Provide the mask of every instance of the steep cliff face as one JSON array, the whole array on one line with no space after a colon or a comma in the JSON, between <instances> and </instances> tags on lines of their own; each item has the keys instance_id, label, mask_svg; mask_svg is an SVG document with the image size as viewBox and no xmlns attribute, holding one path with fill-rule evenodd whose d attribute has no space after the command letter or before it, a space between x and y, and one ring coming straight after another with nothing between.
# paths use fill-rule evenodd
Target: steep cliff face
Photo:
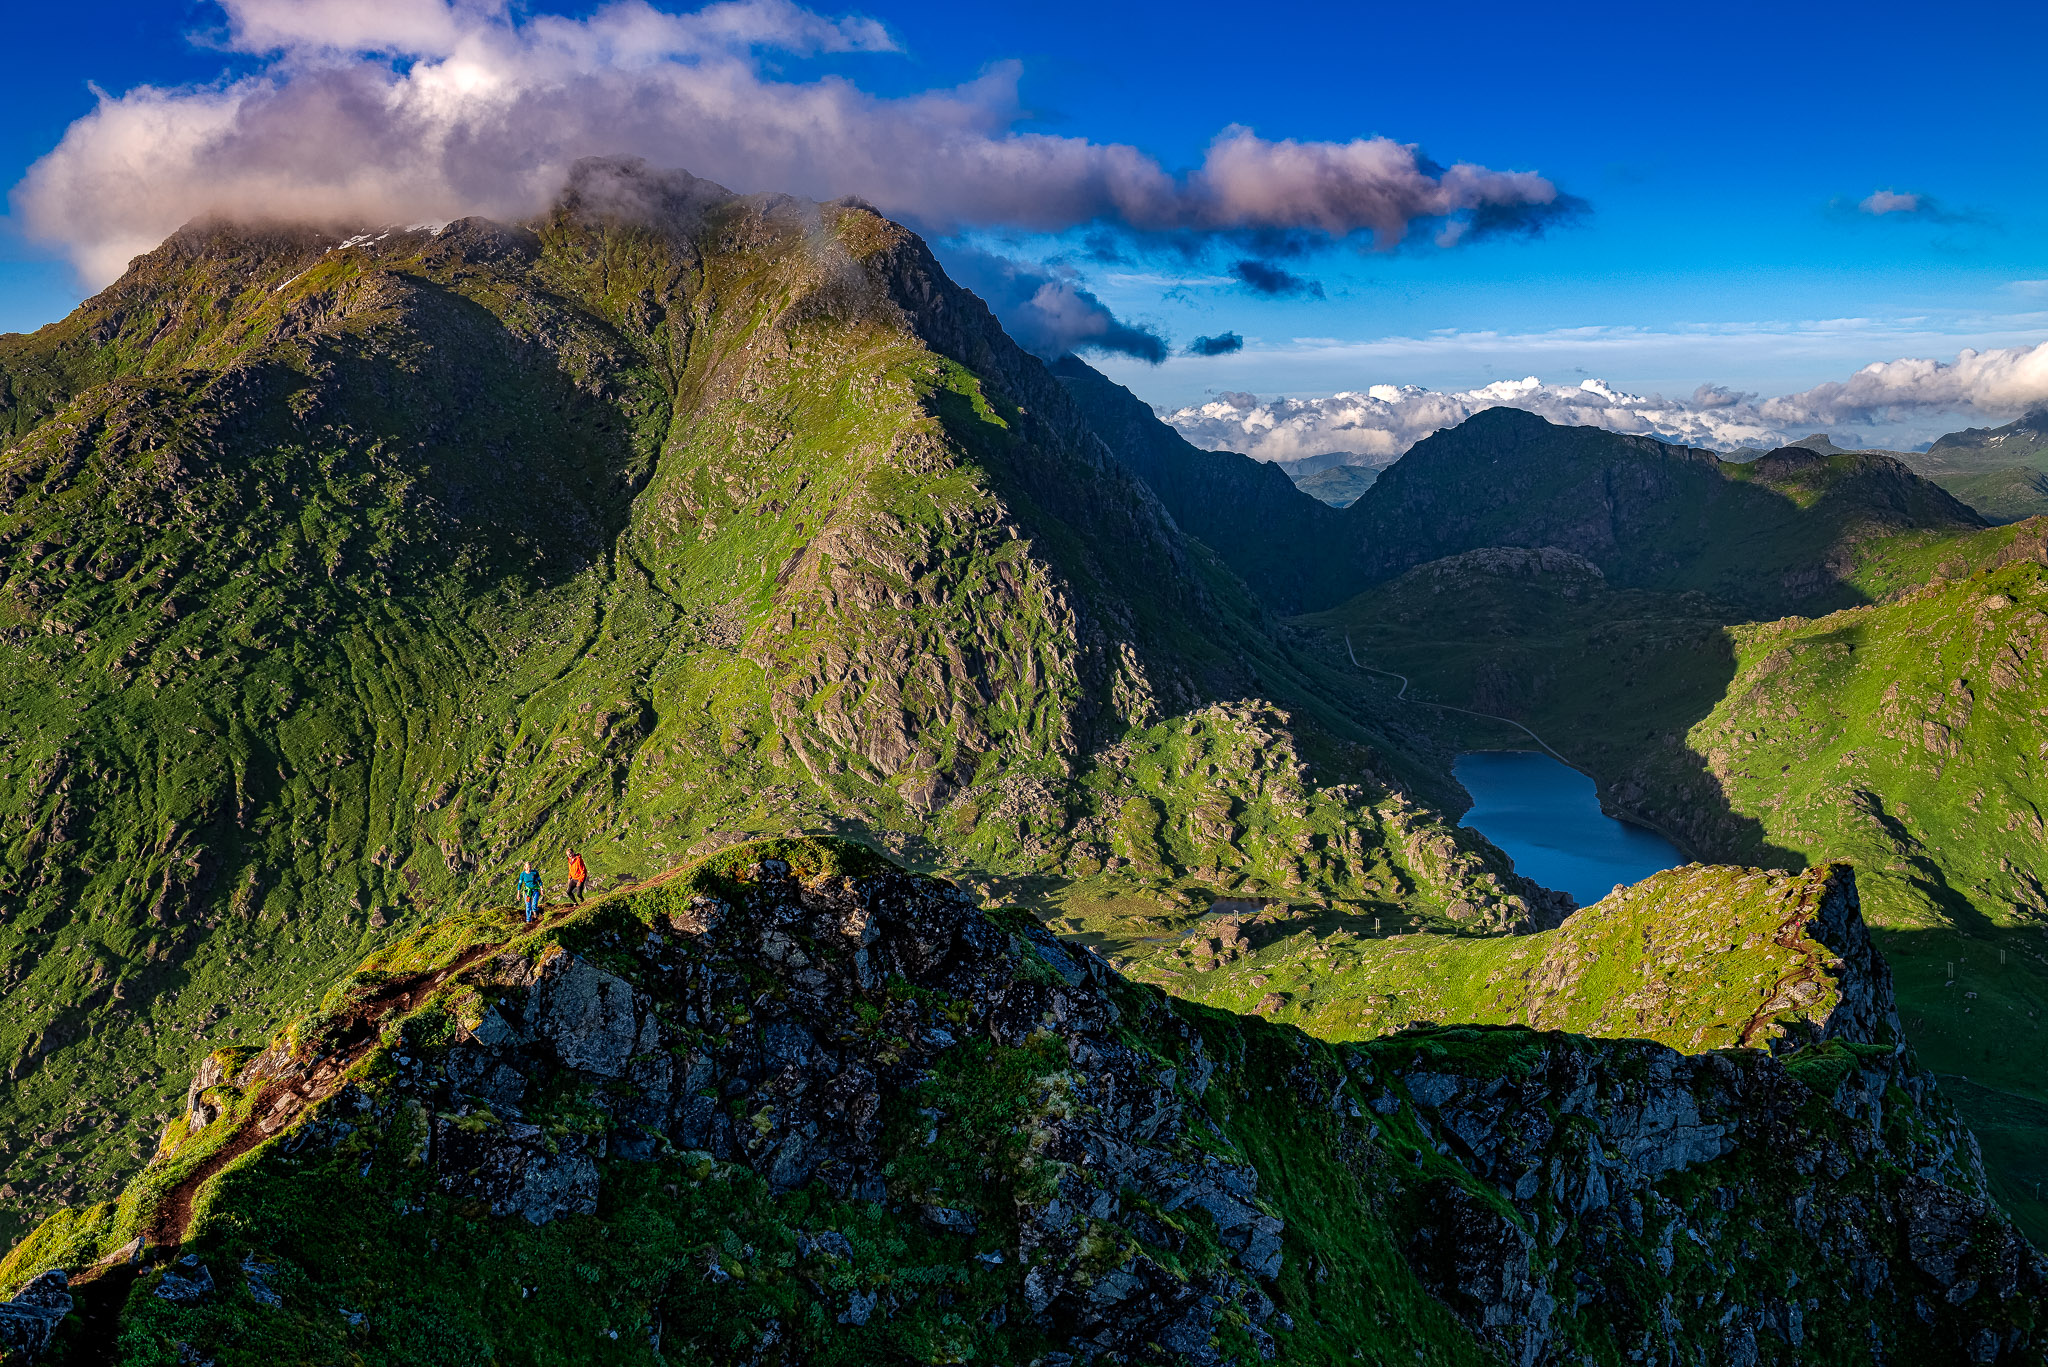
<instances>
[{"instance_id":1,"label":"steep cliff face","mask_svg":"<svg viewBox=\"0 0 2048 1367\"><path fill-rule=\"evenodd\" d=\"M1380 1362L1811 1361L1818 1345L1854 1343L1862 1360L2028 1362L2041 1356L2043 1266L1985 1199L1974 1147L1898 1047L1832 1038L1776 1057L1757 1049L1683 1056L1651 1042L1604 1042L1517 1029L1440 1028L1342 1049L1259 1020L1224 1016L1127 983L1018 916L980 913L957 891L829 841L748 846L511 937L484 917L441 927L377 961L267 1049L216 1059L143 1180L121 1201L54 1220L0 1265L0 1291L61 1268L77 1303L45 1357L75 1363L113 1342L124 1360L846 1362L1321 1361L1358 1352Z\"/></svg>"}]
</instances>

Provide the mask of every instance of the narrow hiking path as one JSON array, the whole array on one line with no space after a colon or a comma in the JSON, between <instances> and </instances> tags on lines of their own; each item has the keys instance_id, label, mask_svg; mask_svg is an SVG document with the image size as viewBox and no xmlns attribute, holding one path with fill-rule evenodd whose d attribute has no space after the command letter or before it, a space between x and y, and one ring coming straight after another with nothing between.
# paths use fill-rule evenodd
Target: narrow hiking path
<instances>
[{"instance_id":1,"label":"narrow hiking path","mask_svg":"<svg viewBox=\"0 0 2048 1367\"><path fill-rule=\"evenodd\" d=\"M69 1278L77 1320L66 1359L83 1367L117 1362L115 1332L129 1293L147 1267L166 1261L188 1234L201 1189L231 1164L280 1132L306 1108L332 1096L380 1037L382 1021L391 1011L408 1012L457 974L551 920L560 920L584 904L543 905L541 916L530 926L514 920L503 937L475 945L443 967L382 984L375 994L351 1005L332 1025L325 1052L291 1074L265 1079L243 1122L225 1143L167 1191L134 1241ZM674 869L614 887L606 895L639 890L665 881L679 871Z\"/></svg>"},{"instance_id":2,"label":"narrow hiking path","mask_svg":"<svg viewBox=\"0 0 2048 1367\"><path fill-rule=\"evenodd\" d=\"M446 966L380 985L376 993L352 1005L329 1026L327 1052L294 1071L264 1080L240 1127L225 1143L164 1194L143 1233L144 1250L176 1248L187 1234L200 1188L236 1160L282 1130L304 1109L338 1092L348 1072L378 1041L382 1019L391 1011L408 1012L449 979L520 937L588 905L581 902L543 905L540 916L530 926L515 919L504 937L472 946ZM681 870L672 868L650 877L617 885L602 895L607 897L659 885ZM86 1280L112 1265L102 1263L80 1275Z\"/></svg>"},{"instance_id":3,"label":"narrow hiking path","mask_svg":"<svg viewBox=\"0 0 2048 1367\"><path fill-rule=\"evenodd\" d=\"M379 1038L382 1018L391 1011L408 1011L451 977L501 947L504 941L475 945L445 967L384 984L376 994L351 1005L332 1025L327 1052L295 1072L264 1080L238 1131L163 1195L143 1234L146 1248L168 1249L181 1243L189 1228L199 1190L226 1167L281 1130L304 1109L335 1094L350 1068L370 1051Z\"/></svg>"},{"instance_id":4,"label":"narrow hiking path","mask_svg":"<svg viewBox=\"0 0 2048 1367\"><path fill-rule=\"evenodd\" d=\"M239 1158L284 1129L302 1110L333 1095L342 1085L349 1070L367 1054L379 1038L382 1019L392 1011L407 1012L457 974L510 943L514 938L576 909L567 903L543 907L541 916L531 927L515 923L506 937L476 945L445 966L381 985L375 994L353 1004L331 1024L325 1053L298 1068L264 1080L238 1131L163 1195L142 1234L144 1252L178 1247L189 1229L198 1195L205 1184ZM82 1281L114 1268L104 1263L80 1275Z\"/></svg>"},{"instance_id":5,"label":"narrow hiking path","mask_svg":"<svg viewBox=\"0 0 2048 1367\"><path fill-rule=\"evenodd\" d=\"M1365 665L1358 661L1348 631L1345 636L1347 653L1355 667L1364 671L1399 679L1402 685L1394 700L1499 722L1512 726L1526 734L1544 750L1569 768L1579 768L1524 724L1505 717L1453 706L1405 697L1410 682L1407 676L1391 671Z\"/></svg>"}]
</instances>

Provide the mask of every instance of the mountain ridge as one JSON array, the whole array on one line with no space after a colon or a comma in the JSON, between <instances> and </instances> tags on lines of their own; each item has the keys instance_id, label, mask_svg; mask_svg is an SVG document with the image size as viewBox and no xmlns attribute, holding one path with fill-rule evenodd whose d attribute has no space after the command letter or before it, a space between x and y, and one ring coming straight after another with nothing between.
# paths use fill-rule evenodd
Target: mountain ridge
<instances>
[{"instance_id":1,"label":"mountain ridge","mask_svg":"<svg viewBox=\"0 0 2048 1367\"><path fill-rule=\"evenodd\" d=\"M441 1360L461 1345L513 1360L866 1361L931 1353L1023 1362L1055 1352L1218 1367L1230 1355L1308 1360L1348 1351L1473 1363L1643 1351L1686 1356L1733 1340L1766 1361L1847 1336L1904 1359L1967 1343L1976 1361L2025 1361L2037 1348L2044 1265L1984 1202L1967 1135L1895 1047L1845 1040L1811 1043L1781 1061L1755 1049L1684 1058L1653 1044L1507 1030L1428 1030L1345 1050L1123 983L1025 918L985 916L956 891L834 841L749 845L520 932L475 916L396 944L266 1048L209 1058L146 1176L122 1200L52 1224L0 1265L0 1280L38 1296L0 1324L37 1328L59 1364L117 1336L125 1352L209 1354L224 1364L362 1354L395 1364ZM159 1207L192 1212L169 1247L123 1243ZM1786 1199L1814 1169L1834 1171L1838 1200ZM1742 1250L1797 1234L1771 1269L1751 1273ZM254 1133L256 1145L195 1186L211 1159ZM362 1011L403 987L374 1033ZM1518 1124L1547 1101L1554 1124Z\"/></svg>"}]
</instances>

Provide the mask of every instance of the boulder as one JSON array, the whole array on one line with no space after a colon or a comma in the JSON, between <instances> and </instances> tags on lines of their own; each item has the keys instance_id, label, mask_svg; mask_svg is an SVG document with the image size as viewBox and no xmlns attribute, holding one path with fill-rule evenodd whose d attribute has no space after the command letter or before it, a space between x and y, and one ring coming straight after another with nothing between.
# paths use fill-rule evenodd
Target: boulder
<instances>
[{"instance_id":1,"label":"boulder","mask_svg":"<svg viewBox=\"0 0 2048 1367\"><path fill-rule=\"evenodd\" d=\"M60 1323L73 1307L67 1275L62 1269L52 1269L34 1277L12 1300L0 1303L0 1361L33 1363L49 1346Z\"/></svg>"}]
</instances>

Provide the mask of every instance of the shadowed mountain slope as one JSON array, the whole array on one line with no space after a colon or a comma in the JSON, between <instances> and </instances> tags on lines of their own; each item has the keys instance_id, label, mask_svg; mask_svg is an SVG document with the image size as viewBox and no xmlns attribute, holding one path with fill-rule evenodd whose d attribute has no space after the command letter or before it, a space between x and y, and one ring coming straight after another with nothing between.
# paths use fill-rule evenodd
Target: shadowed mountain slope
<instances>
[{"instance_id":1,"label":"shadowed mountain slope","mask_svg":"<svg viewBox=\"0 0 2048 1367\"><path fill-rule=\"evenodd\" d=\"M1309 611L1332 605L1354 589L1353 573L1342 551L1335 511L1299 489L1277 466L1231 452L1205 451L1190 444L1132 393L1069 354L1050 367L1068 389L1090 426L1132 472L1153 490L1181 528L1210 547L1277 613Z\"/></svg>"},{"instance_id":2,"label":"shadowed mountain slope","mask_svg":"<svg viewBox=\"0 0 2048 1367\"><path fill-rule=\"evenodd\" d=\"M1415 445L1342 514L1343 527L1368 581L1384 580L1427 561L1488 546L1556 547L1590 559L1618 586L1674 592L1699 591L1748 615L1821 610L1859 600L1845 584L1861 542L1909 529L1950 533L1984 525L1979 515L1890 458L1863 453L1829 456L1790 447L1742 465L1719 460L1710 453L1587 427L1560 427L1518 410L1495 407Z\"/></svg>"}]
</instances>

